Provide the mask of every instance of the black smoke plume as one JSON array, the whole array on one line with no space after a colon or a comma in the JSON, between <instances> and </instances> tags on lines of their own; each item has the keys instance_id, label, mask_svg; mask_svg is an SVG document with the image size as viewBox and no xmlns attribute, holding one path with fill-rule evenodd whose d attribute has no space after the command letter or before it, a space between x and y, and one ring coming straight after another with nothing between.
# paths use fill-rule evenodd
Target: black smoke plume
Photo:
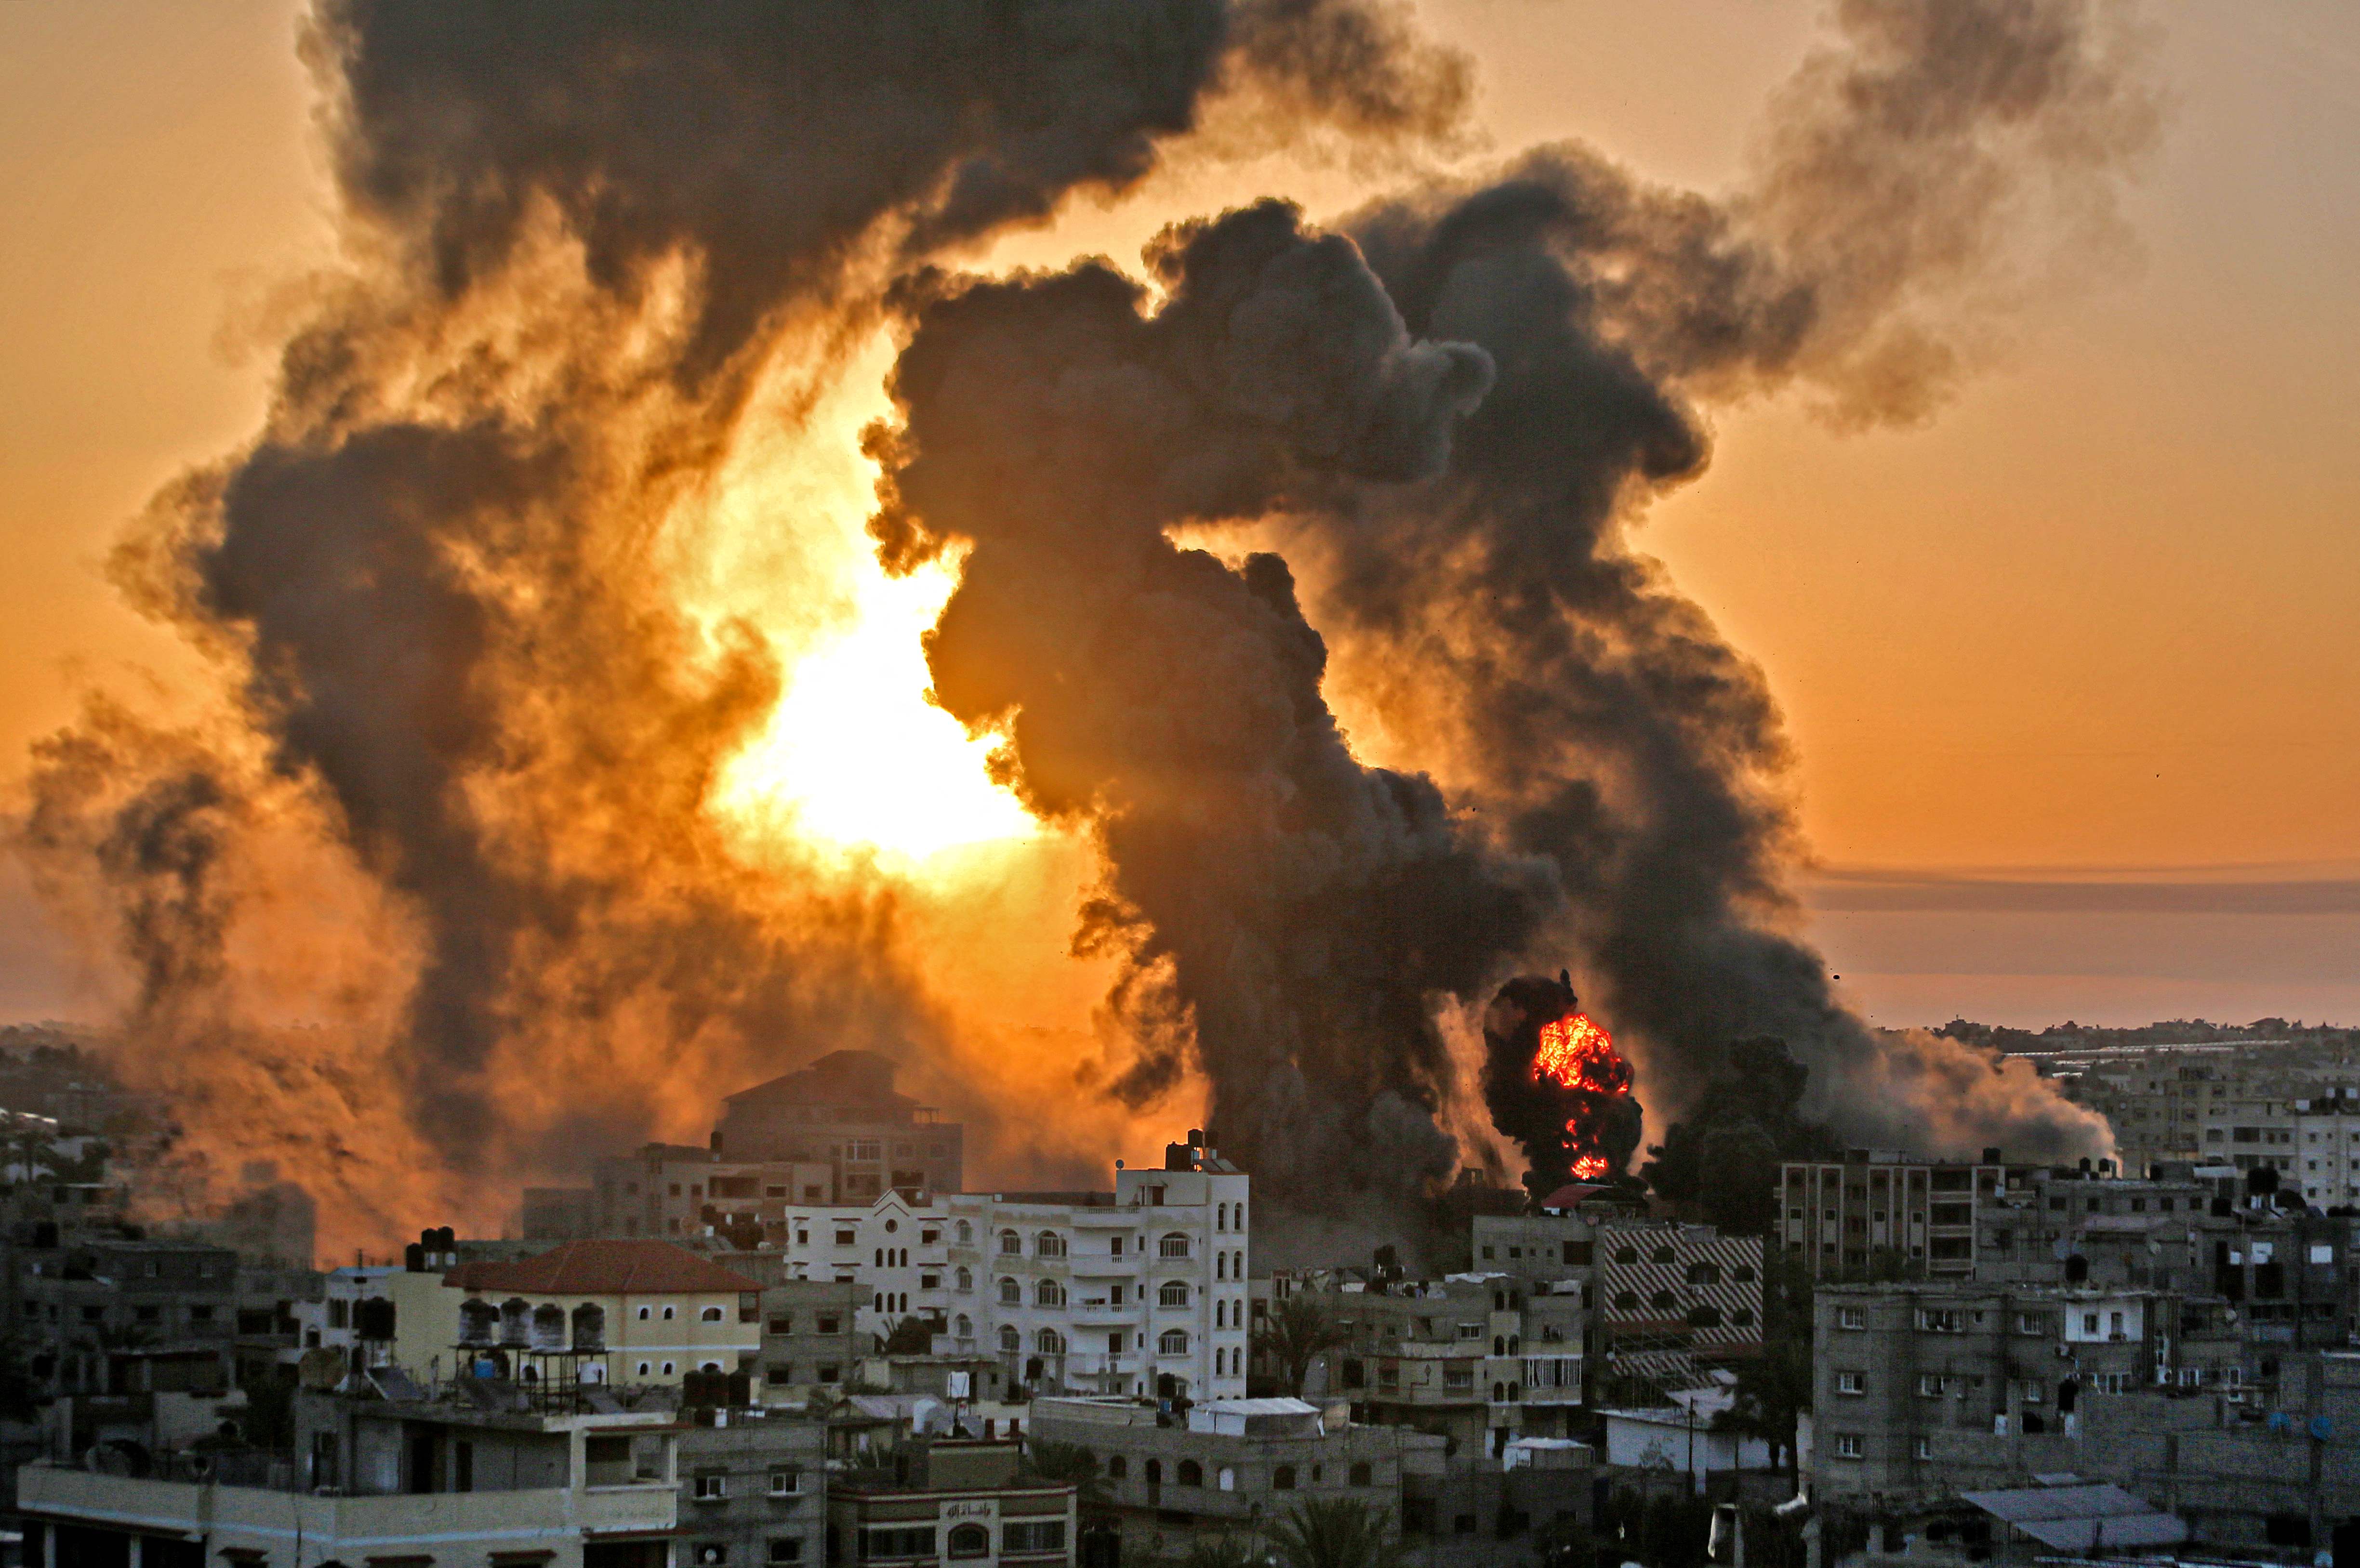
<instances>
[{"instance_id":1,"label":"black smoke plume","mask_svg":"<svg viewBox=\"0 0 2360 1568\"><path fill-rule=\"evenodd\" d=\"M1626 539L1649 497L1700 472L1710 447L1699 404L1804 384L1838 420L1921 419L1972 357L1977 310L2062 213L2077 234L2094 228L2153 119L2111 9L2074 0L1852 1L1839 7L1843 44L1813 56L1777 102L1749 185L1723 201L1648 187L1581 147L1539 149L1482 180L1439 182L1371 205L1345 222L1367 269L1268 205L1175 232L1147 256L1171 299L1156 311L1107 267L911 297L912 339L893 383L903 423L873 442L888 471L877 528L888 562L902 566L951 539L974 546L930 650L938 694L970 724L1008 724L1007 773L1039 811L1093 824L1109 867L1083 942L1128 960L1114 1000L1143 1046L1121 1089L1146 1095L1194 1062L1211 1081L1213 1123L1284 1201L1330 1212L1355 1194L1430 1181L1448 1152L1428 1116L1456 1088L1433 1019L1555 944L1569 944L1664 1108L1677 1112L1739 1040L1774 1033L1794 1045L1830 1123L1855 1139L2061 1152L2103 1139L2103 1127L2030 1078L1926 1036L1881 1040L1835 997L1820 957L1797 938L1787 747L1766 681ZM1341 681L1434 776L1361 766L1338 739L1321 675ZM1242 526L1280 543L1309 574L1309 616L1274 554L1229 563L1171 543L1175 528Z\"/></svg>"},{"instance_id":2,"label":"black smoke plume","mask_svg":"<svg viewBox=\"0 0 2360 1568\"><path fill-rule=\"evenodd\" d=\"M944 1025L891 953L891 889L809 886L732 857L705 811L718 773L776 704L780 659L754 627L686 614L669 563L696 551L709 491L765 374L803 388L825 383L894 278L1008 227L1046 219L1071 193L1130 189L1214 95L1235 91L1357 137L1415 142L1454 124L1468 93L1464 62L1417 39L1396 13L1349 0L918 0L856 6L725 0L478 5L453 0L320 0L306 27L349 266L311 289L317 304L284 349L268 422L248 448L161 495L116 561L126 590L218 658L241 707L223 750L259 736L268 768L401 916L411 964L371 1115L416 1127L452 1170L513 1172L704 1114L714 1093L824 1048L875 1043L930 1052ZM60 876L78 852L93 887L148 897L90 855L144 832L132 816L49 835L40 850ZM44 800L153 814L166 801L143 788L82 793L56 775L36 780ZM179 907L240 917L224 866L189 863ZM134 909L130 937L171 936ZM159 1023L157 1051L195 1053Z\"/></svg>"}]
</instances>

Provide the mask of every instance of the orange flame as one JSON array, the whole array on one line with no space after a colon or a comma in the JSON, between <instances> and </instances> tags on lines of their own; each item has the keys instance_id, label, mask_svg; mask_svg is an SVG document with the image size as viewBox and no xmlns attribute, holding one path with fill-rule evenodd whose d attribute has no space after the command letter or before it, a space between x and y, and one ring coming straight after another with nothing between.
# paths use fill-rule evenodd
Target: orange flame
<instances>
[{"instance_id":1,"label":"orange flame","mask_svg":"<svg viewBox=\"0 0 2360 1568\"><path fill-rule=\"evenodd\" d=\"M1568 1168L1576 1180L1597 1181L1612 1174L1612 1162L1597 1149L1601 1140L1603 1101L1629 1094L1633 1079L1631 1066L1615 1050L1610 1033L1585 1014L1576 1011L1542 1026L1533 1065L1535 1079L1547 1079L1576 1092L1599 1098L1581 1102L1565 1125L1566 1144L1576 1152Z\"/></svg>"}]
</instances>

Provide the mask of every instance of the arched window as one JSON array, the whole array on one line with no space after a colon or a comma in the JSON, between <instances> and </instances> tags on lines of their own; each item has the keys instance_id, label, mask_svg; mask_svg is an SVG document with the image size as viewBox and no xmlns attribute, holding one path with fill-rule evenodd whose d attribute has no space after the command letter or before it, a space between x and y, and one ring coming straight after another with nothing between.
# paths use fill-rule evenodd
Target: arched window
<instances>
[{"instance_id":1,"label":"arched window","mask_svg":"<svg viewBox=\"0 0 2360 1568\"><path fill-rule=\"evenodd\" d=\"M1009 1353L1015 1353L1021 1349L1021 1340L1018 1331L1011 1325L1002 1324L999 1331L999 1341L1001 1351Z\"/></svg>"},{"instance_id":2,"label":"arched window","mask_svg":"<svg viewBox=\"0 0 2360 1568\"><path fill-rule=\"evenodd\" d=\"M1036 1337L1036 1348L1042 1355L1062 1355L1065 1350L1064 1340L1055 1329L1044 1327L1038 1331Z\"/></svg>"},{"instance_id":3,"label":"arched window","mask_svg":"<svg viewBox=\"0 0 2360 1568\"><path fill-rule=\"evenodd\" d=\"M1177 1464L1175 1474L1176 1484L1184 1486L1197 1487L1202 1486L1202 1465L1195 1459L1184 1459Z\"/></svg>"},{"instance_id":4,"label":"arched window","mask_svg":"<svg viewBox=\"0 0 2360 1568\"><path fill-rule=\"evenodd\" d=\"M1175 1329L1164 1332L1158 1338L1158 1354L1169 1356L1185 1355L1188 1348L1188 1336L1185 1331Z\"/></svg>"},{"instance_id":5,"label":"arched window","mask_svg":"<svg viewBox=\"0 0 2360 1568\"><path fill-rule=\"evenodd\" d=\"M962 1246L972 1245L973 1232L970 1223L966 1220L961 1220L957 1223L956 1233L957 1243Z\"/></svg>"},{"instance_id":6,"label":"arched window","mask_svg":"<svg viewBox=\"0 0 2360 1568\"><path fill-rule=\"evenodd\" d=\"M1217 1279L1228 1279L1228 1254L1224 1252L1217 1252Z\"/></svg>"},{"instance_id":7,"label":"arched window","mask_svg":"<svg viewBox=\"0 0 2360 1568\"><path fill-rule=\"evenodd\" d=\"M1007 1305L1021 1305L1022 1301L1022 1287L1015 1279L1003 1277L999 1282L999 1294L1001 1303Z\"/></svg>"},{"instance_id":8,"label":"arched window","mask_svg":"<svg viewBox=\"0 0 2360 1568\"><path fill-rule=\"evenodd\" d=\"M1189 1239L1185 1234L1172 1233L1162 1236L1159 1245L1159 1256L1167 1258L1187 1258L1190 1255Z\"/></svg>"},{"instance_id":9,"label":"arched window","mask_svg":"<svg viewBox=\"0 0 2360 1568\"><path fill-rule=\"evenodd\" d=\"M1162 1480L1162 1465L1160 1460L1155 1458L1148 1458L1144 1467L1144 1479L1151 1487L1160 1485Z\"/></svg>"},{"instance_id":10,"label":"arched window","mask_svg":"<svg viewBox=\"0 0 2360 1568\"><path fill-rule=\"evenodd\" d=\"M1170 1280L1162 1284L1158 1290L1158 1304L1163 1307L1173 1308L1184 1308L1188 1304L1189 1295L1187 1283L1180 1280Z\"/></svg>"},{"instance_id":11,"label":"arched window","mask_svg":"<svg viewBox=\"0 0 2360 1568\"><path fill-rule=\"evenodd\" d=\"M955 1331L956 1336L963 1339L973 1337L973 1322L967 1314L962 1313L956 1316Z\"/></svg>"},{"instance_id":12,"label":"arched window","mask_svg":"<svg viewBox=\"0 0 2360 1568\"><path fill-rule=\"evenodd\" d=\"M649 1321L651 1314L651 1308L646 1305L640 1305L637 1311L637 1318L640 1321Z\"/></svg>"},{"instance_id":13,"label":"arched window","mask_svg":"<svg viewBox=\"0 0 2360 1568\"><path fill-rule=\"evenodd\" d=\"M1521 1399L1521 1384L1516 1381L1511 1381L1508 1387L1508 1399L1510 1403L1519 1402Z\"/></svg>"},{"instance_id":14,"label":"arched window","mask_svg":"<svg viewBox=\"0 0 2360 1568\"><path fill-rule=\"evenodd\" d=\"M959 1292L966 1293L973 1290L973 1277L971 1269L963 1264L955 1271L956 1288Z\"/></svg>"},{"instance_id":15,"label":"arched window","mask_svg":"<svg viewBox=\"0 0 2360 1568\"><path fill-rule=\"evenodd\" d=\"M700 1313L700 1321L708 1323L724 1322L724 1310L716 1305L704 1307Z\"/></svg>"},{"instance_id":16,"label":"arched window","mask_svg":"<svg viewBox=\"0 0 2360 1568\"><path fill-rule=\"evenodd\" d=\"M1506 1385L1502 1382L1495 1381L1491 1386L1491 1400L1495 1403L1505 1402L1506 1395Z\"/></svg>"},{"instance_id":17,"label":"arched window","mask_svg":"<svg viewBox=\"0 0 2360 1568\"><path fill-rule=\"evenodd\" d=\"M1043 1307L1062 1307L1065 1301L1065 1293L1061 1282L1052 1279L1043 1279L1037 1282L1035 1292L1035 1304Z\"/></svg>"},{"instance_id":18,"label":"arched window","mask_svg":"<svg viewBox=\"0 0 2360 1568\"><path fill-rule=\"evenodd\" d=\"M1244 1203L1239 1203L1234 1207L1232 1218L1234 1230L1243 1231L1246 1227L1246 1211Z\"/></svg>"},{"instance_id":19,"label":"arched window","mask_svg":"<svg viewBox=\"0 0 2360 1568\"><path fill-rule=\"evenodd\" d=\"M1277 1465L1273 1474L1273 1486L1274 1490L1291 1490L1296 1487L1296 1473L1295 1467L1287 1465Z\"/></svg>"},{"instance_id":20,"label":"arched window","mask_svg":"<svg viewBox=\"0 0 2360 1568\"><path fill-rule=\"evenodd\" d=\"M1066 1244L1062 1236L1053 1231L1042 1231L1035 1237L1035 1255L1042 1258L1061 1258L1066 1256Z\"/></svg>"},{"instance_id":21,"label":"arched window","mask_svg":"<svg viewBox=\"0 0 2360 1568\"><path fill-rule=\"evenodd\" d=\"M1372 1482L1372 1467L1368 1462L1359 1462L1351 1465L1349 1474L1349 1484L1353 1486L1360 1487L1371 1486Z\"/></svg>"},{"instance_id":22,"label":"arched window","mask_svg":"<svg viewBox=\"0 0 2360 1568\"><path fill-rule=\"evenodd\" d=\"M1217 1230L1223 1231L1228 1230L1228 1216L1229 1205L1225 1203L1218 1205L1217 1211Z\"/></svg>"},{"instance_id":23,"label":"arched window","mask_svg":"<svg viewBox=\"0 0 2360 1568\"><path fill-rule=\"evenodd\" d=\"M1127 1456L1116 1454L1109 1457L1107 1464L1107 1474L1109 1478L1115 1480L1122 1480L1127 1478L1128 1471Z\"/></svg>"},{"instance_id":24,"label":"arched window","mask_svg":"<svg viewBox=\"0 0 2360 1568\"><path fill-rule=\"evenodd\" d=\"M1521 1346L1520 1334L1509 1334L1508 1339L1508 1356L1514 1356L1521 1355Z\"/></svg>"},{"instance_id":25,"label":"arched window","mask_svg":"<svg viewBox=\"0 0 2360 1568\"><path fill-rule=\"evenodd\" d=\"M989 1555L990 1538L989 1530L981 1524L968 1523L954 1527L948 1533L946 1543L948 1556L954 1559L981 1558Z\"/></svg>"},{"instance_id":26,"label":"arched window","mask_svg":"<svg viewBox=\"0 0 2360 1568\"><path fill-rule=\"evenodd\" d=\"M999 1251L1006 1256L1016 1256L1022 1254L1022 1239L1016 1231L1011 1229L1000 1231Z\"/></svg>"},{"instance_id":27,"label":"arched window","mask_svg":"<svg viewBox=\"0 0 2360 1568\"><path fill-rule=\"evenodd\" d=\"M1503 1356L1506 1353L1505 1336L1495 1335L1493 1339L1493 1349L1492 1353L1494 1356Z\"/></svg>"}]
</instances>

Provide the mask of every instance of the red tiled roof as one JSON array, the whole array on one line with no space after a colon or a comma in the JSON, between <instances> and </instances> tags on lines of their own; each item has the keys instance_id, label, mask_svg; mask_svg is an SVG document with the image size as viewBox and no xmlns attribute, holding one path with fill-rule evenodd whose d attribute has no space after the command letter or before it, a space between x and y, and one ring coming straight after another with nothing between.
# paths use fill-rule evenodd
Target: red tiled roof
<instances>
[{"instance_id":1,"label":"red tiled roof","mask_svg":"<svg viewBox=\"0 0 2360 1568\"><path fill-rule=\"evenodd\" d=\"M463 1265L444 1275L444 1283L470 1290L516 1291L549 1295L595 1295L751 1292L761 1289L756 1282L674 1245L659 1240L606 1239L568 1242L537 1257L519 1261L484 1261Z\"/></svg>"}]
</instances>

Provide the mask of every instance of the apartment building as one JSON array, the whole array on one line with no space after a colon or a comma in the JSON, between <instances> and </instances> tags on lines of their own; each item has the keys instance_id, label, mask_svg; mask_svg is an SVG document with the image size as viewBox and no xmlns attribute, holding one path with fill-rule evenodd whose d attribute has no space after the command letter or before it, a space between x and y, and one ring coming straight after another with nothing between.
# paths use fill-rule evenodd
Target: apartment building
<instances>
[{"instance_id":1,"label":"apartment building","mask_svg":"<svg viewBox=\"0 0 2360 1568\"><path fill-rule=\"evenodd\" d=\"M858 1327L858 1312L866 1296L858 1282L826 1279L792 1279L764 1287L760 1295L761 1328L759 1361L766 1398L772 1403L799 1401L815 1390L840 1392L852 1377L854 1367L874 1348L874 1338Z\"/></svg>"},{"instance_id":2,"label":"apartment building","mask_svg":"<svg viewBox=\"0 0 2360 1568\"><path fill-rule=\"evenodd\" d=\"M1996 1195L1976 1204L1975 1279L1987 1283L2078 1283L2202 1291L2212 1279L2214 1239L2239 1233L2249 1222L2242 1179L2233 1168L2164 1162L2149 1167L2152 1176L2114 1176L2071 1168L2017 1168Z\"/></svg>"},{"instance_id":3,"label":"apartment building","mask_svg":"<svg viewBox=\"0 0 2360 1568\"><path fill-rule=\"evenodd\" d=\"M1191 1143L1169 1145L1163 1169L1118 1169L1112 1193L960 1193L942 1198L944 1265L942 1281L949 1353L996 1355L1012 1381L1043 1389L1200 1400L1243 1397L1247 1375L1250 1177L1192 1137Z\"/></svg>"},{"instance_id":4,"label":"apartment building","mask_svg":"<svg viewBox=\"0 0 2360 1568\"><path fill-rule=\"evenodd\" d=\"M148 1568L206 1568L217 1563L264 1568L329 1563L537 1563L555 1568L669 1568L678 1526L677 1428L673 1411L539 1411L519 1400L355 1398L298 1396L292 1459L184 1453L160 1456L156 1474L133 1477L51 1462L24 1465L17 1476L17 1506L25 1519L28 1561L62 1565L131 1562Z\"/></svg>"},{"instance_id":5,"label":"apartment building","mask_svg":"<svg viewBox=\"0 0 2360 1568\"><path fill-rule=\"evenodd\" d=\"M727 1096L711 1151L731 1161L825 1167L829 1190L822 1200L808 1199L799 1180L792 1195L803 1202L866 1203L892 1187L913 1192L954 1192L963 1186L963 1126L943 1120L938 1112L896 1092L893 1061L872 1051L840 1051L821 1057L802 1070Z\"/></svg>"},{"instance_id":6,"label":"apartment building","mask_svg":"<svg viewBox=\"0 0 2360 1568\"><path fill-rule=\"evenodd\" d=\"M1983 1286L1970 1281L1822 1286L1815 1294L1813 1496L1825 1498L1909 1496L1963 1483L1937 1457L1941 1433L1957 1432L2037 1436L2077 1432L2084 1395L2115 1395L2180 1380L2183 1367L2225 1367L2223 1359L2190 1360L2184 1349L2180 1298L2154 1290Z\"/></svg>"},{"instance_id":7,"label":"apartment building","mask_svg":"<svg viewBox=\"0 0 2360 1568\"><path fill-rule=\"evenodd\" d=\"M115 1232L80 1233L44 1223L27 1226L23 1239L5 1247L5 1317L35 1382L49 1391L83 1394L221 1391L235 1383L241 1331L258 1342L276 1342L281 1312L276 1300L248 1298L241 1290L239 1258L229 1249L187 1240L152 1240Z\"/></svg>"},{"instance_id":8,"label":"apartment building","mask_svg":"<svg viewBox=\"0 0 2360 1568\"><path fill-rule=\"evenodd\" d=\"M717 1421L709 1416L690 1423L678 1436L677 1490L683 1563L698 1565L823 1564L825 1561L826 1428L823 1421L755 1409L728 1409Z\"/></svg>"},{"instance_id":9,"label":"apartment building","mask_svg":"<svg viewBox=\"0 0 2360 1568\"><path fill-rule=\"evenodd\" d=\"M1306 1401L1286 1397L1197 1403L1180 1422L1133 1400L1066 1397L1035 1400L1029 1428L1035 1440L1070 1443L1087 1450L1098 1462L1102 1489L1119 1521L1125 1556L1151 1560L1185 1552L1199 1536L1245 1537L1274 1521L1294 1503L1313 1499L1349 1499L1383 1513L1387 1539L1399 1539L1406 1455L1441 1445L1438 1440L1404 1431L1358 1424Z\"/></svg>"},{"instance_id":10,"label":"apartment building","mask_svg":"<svg viewBox=\"0 0 2360 1568\"><path fill-rule=\"evenodd\" d=\"M1977 1211L1996 1197L2008 1177L1998 1149L1985 1149L1981 1160L1970 1162L1922 1160L1886 1150L1852 1149L1841 1161L1789 1162L1781 1167L1778 1242L1790 1255L1808 1261L1815 1279L1836 1278L1866 1270L1882 1259L1931 1276L1970 1277L1976 1269Z\"/></svg>"}]
</instances>

